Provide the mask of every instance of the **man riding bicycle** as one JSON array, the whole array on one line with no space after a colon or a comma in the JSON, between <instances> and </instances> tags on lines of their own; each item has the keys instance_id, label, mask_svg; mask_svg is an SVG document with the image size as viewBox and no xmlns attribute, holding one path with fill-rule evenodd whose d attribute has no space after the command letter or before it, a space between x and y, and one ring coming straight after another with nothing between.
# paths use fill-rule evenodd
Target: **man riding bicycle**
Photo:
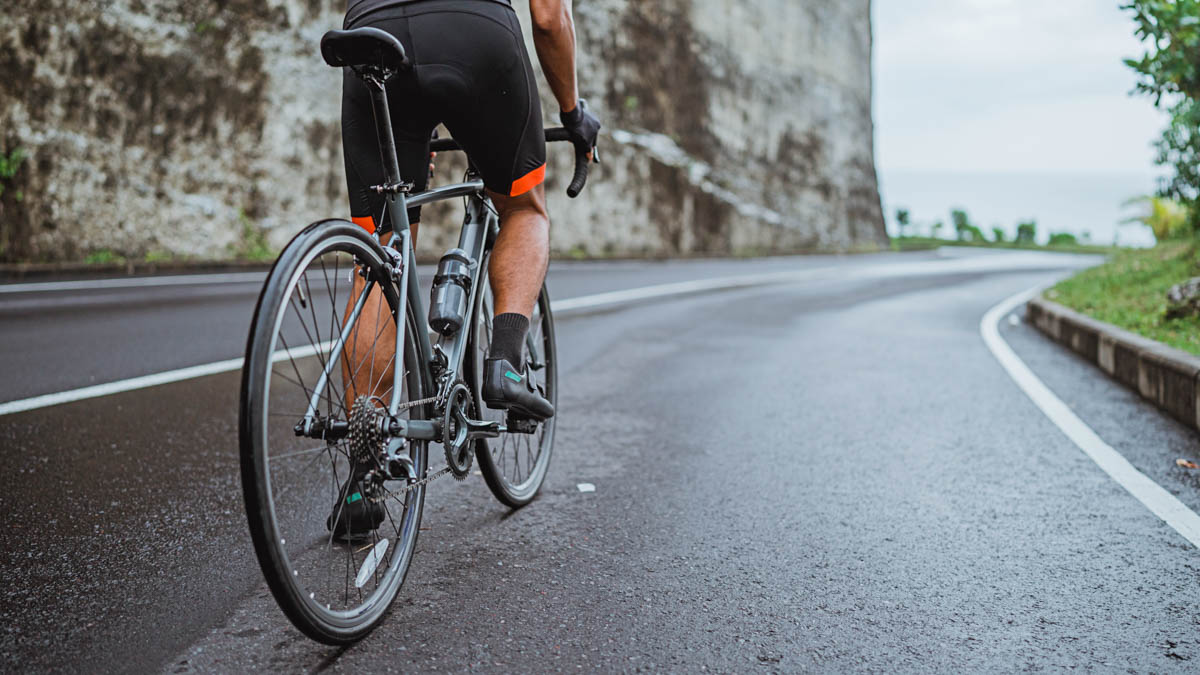
<instances>
[{"instance_id":1,"label":"man riding bicycle","mask_svg":"<svg viewBox=\"0 0 1200 675\"><path fill-rule=\"evenodd\" d=\"M414 68L390 79L386 84L401 175L414 182L413 191L424 190L428 182L431 134L442 123L467 153L500 217L500 229L488 264L495 310L491 345L484 371L482 398L490 408L507 410L539 421L554 416L554 407L529 382L523 351L530 318L544 280L549 256L549 223L544 186L546 149L538 91L517 16L509 0L348 0L345 28L374 27L388 32L401 41ZM601 125L579 97L575 64L575 29L568 0L529 0L537 56L560 108L560 118L577 148L591 154ZM370 232L391 230L391 223L376 221L384 211L384 197L371 189L386 182L368 86L347 69L343 82L342 123L344 153L352 219ZM356 530L377 516L351 507L330 529ZM389 345L389 335L374 336L369 329L351 341L361 341L364 354L375 340ZM347 397L371 392L373 382L352 380L346 387ZM375 317L382 295L375 291L362 314ZM410 210L409 221L415 243L420 216L420 207ZM353 478L342 489L343 496L355 491ZM388 369L387 357L378 365ZM361 500L354 505L370 510Z\"/></svg>"}]
</instances>

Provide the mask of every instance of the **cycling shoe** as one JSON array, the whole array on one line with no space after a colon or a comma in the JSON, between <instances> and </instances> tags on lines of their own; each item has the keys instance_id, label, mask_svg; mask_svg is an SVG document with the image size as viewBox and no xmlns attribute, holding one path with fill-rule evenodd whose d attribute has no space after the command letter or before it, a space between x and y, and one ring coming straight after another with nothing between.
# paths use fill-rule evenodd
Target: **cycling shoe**
<instances>
[{"instance_id":1,"label":"cycling shoe","mask_svg":"<svg viewBox=\"0 0 1200 675\"><path fill-rule=\"evenodd\" d=\"M489 408L507 410L539 420L544 420L553 416L555 411L553 406L534 385L527 372L519 370L505 359L491 358L485 361L482 397Z\"/></svg>"},{"instance_id":2,"label":"cycling shoe","mask_svg":"<svg viewBox=\"0 0 1200 675\"><path fill-rule=\"evenodd\" d=\"M365 474L360 474L345 481L339 492L339 497L327 519L327 528L335 535L350 539L361 537L369 534L379 527L386 516L385 508L381 502L382 497L378 486L365 479Z\"/></svg>"}]
</instances>

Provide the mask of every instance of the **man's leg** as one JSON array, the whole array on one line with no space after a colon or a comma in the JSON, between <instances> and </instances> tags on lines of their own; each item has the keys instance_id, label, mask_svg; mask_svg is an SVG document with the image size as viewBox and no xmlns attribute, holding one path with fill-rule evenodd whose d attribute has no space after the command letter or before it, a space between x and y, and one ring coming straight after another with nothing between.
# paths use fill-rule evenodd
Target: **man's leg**
<instances>
[{"instance_id":1,"label":"man's leg","mask_svg":"<svg viewBox=\"0 0 1200 675\"><path fill-rule=\"evenodd\" d=\"M541 419L553 416L554 408L526 380L524 346L530 319L544 281L549 256L549 220L546 208L544 187L540 185L519 196L509 197L488 191L500 215L500 229L489 263L489 273L495 304L492 339L484 374L483 398L491 408L507 408Z\"/></svg>"},{"instance_id":2,"label":"man's leg","mask_svg":"<svg viewBox=\"0 0 1200 675\"><path fill-rule=\"evenodd\" d=\"M489 272L497 316L513 312L529 318L539 296L547 268L549 251L549 220L546 206L544 186L540 185L516 198L488 192L499 213L501 225L490 259Z\"/></svg>"}]
</instances>

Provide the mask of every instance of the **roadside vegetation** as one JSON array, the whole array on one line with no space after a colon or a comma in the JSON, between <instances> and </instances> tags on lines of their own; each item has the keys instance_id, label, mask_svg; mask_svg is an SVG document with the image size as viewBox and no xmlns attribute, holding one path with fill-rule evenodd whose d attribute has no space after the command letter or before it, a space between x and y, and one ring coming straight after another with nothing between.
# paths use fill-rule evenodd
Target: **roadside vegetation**
<instances>
[{"instance_id":1,"label":"roadside vegetation","mask_svg":"<svg viewBox=\"0 0 1200 675\"><path fill-rule=\"evenodd\" d=\"M1107 264L1084 271L1057 285L1046 293L1047 298L1100 320L1200 356L1200 315L1168 319L1168 291L1174 286L1190 278L1200 276L1200 243L1195 240L1176 240L1162 243L1152 249L1128 249L1117 252Z\"/></svg>"},{"instance_id":2,"label":"roadside vegetation","mask_svg":"<svg viewBox=\"0 0 1200 675\"><path fill-rule=\"evenodd\" d=\"M1136 35L1147 47L1142 57L1125 61L1139 76L1136 93L1152 98L1155 106L1168 113L1171 121L1156 144L1158 165L1171 169L1174 174L1160 184L1158 194L1135 199L1144 206L1143 214L1134 219L1152 230L1159 245L1152 249L1118 251L1107 264L1083 272L1049 290L1046 297L1091 316L1200 356L1200 67L1200 0L1129 0L1121 8L1133 14Z\"/></svg>"},{"instance_id":3,"label":"roadside vegetation","mask_svg":"<svg viewBox=\"0 0 1200 675\"><path fill-rule=\"evenodd\" d=\"M1068 232L1051 232L1045 244L1038 244L1038 225L1035 219L1017 223L1015 237L1009 238L1006 230L998 226L990 228L990 237L972 221L965 209L957 208L950 211L950 228L942 221L936 221L919 228L912 223L909 210L901 208L896 211L896 221L899 227L898 236L892 237L892 249L899 251L926 250L946 246L963 246L1031 250L1051 250L1061 252L1101 254L1108 255L1118 250L1112 246L1098 245L1091 242L1090 235L1084 234L1082 238ZM953 239L945 237L952 231L954 235ZM917 233L918 229L924 230L924 234Z\"/></svg>"}]
</instances>

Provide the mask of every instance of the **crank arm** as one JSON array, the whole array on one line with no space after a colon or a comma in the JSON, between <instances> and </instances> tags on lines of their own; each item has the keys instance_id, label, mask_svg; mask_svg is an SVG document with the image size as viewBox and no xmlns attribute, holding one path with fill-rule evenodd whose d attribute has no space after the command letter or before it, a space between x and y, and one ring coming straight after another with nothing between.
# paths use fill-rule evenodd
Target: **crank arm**
<instances>
[{"instance_id":1,"label":"crank arm","mask_svg":"<svg viewBox=\"0 0 1200 675\"><path fill-rule=\"evenodd\" d=\"M467 428L468 435L468 439L473 440L481 438L496 438L507 429L497 421L488 421L465 419L463 422Z\"/></svg>"},{"instance_id":2,"label":"crank arm","mask_svg":"<svg viewBox=\"0 0 1200 675\"><path fill-rule=\"evenodd\" d=\"M532 434L536 432L539 423L529 419L510 415L506 418L506 425L496 421L484 421L466 420L469 439L498 437L502 433L517 433Z\"/></svg>"}]
</instances>

